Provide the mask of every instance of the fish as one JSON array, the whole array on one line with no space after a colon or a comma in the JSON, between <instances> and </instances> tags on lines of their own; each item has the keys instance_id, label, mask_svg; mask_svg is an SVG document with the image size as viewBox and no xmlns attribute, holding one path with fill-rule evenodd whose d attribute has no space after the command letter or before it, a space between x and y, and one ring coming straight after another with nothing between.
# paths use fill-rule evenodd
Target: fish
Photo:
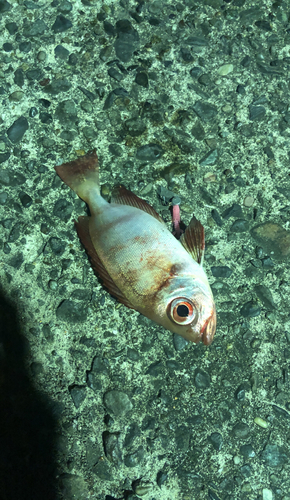
<instances>
[{"instance_id":1,"label":"fish","mask_svg":"<svg viewBox=\"0 0 290 500\"><path fill-rule=\"evenodd\" d=\"M90 259L93 270L109 293L126 306L137 311L168 330L196 344L201 341L207 346L211 344L216 330L216 309L211 289L203 267L205 244L204 229L201 223L193 216L189 224L179 239L172 234L161 217L152 206L122 185L116 186L112 191L110 204L100 195L99 166L96 148L72 161L55 166L56 173L89 207L90 216L80 216L75 224L78 235Z\"/></svg>"}]
</instances>

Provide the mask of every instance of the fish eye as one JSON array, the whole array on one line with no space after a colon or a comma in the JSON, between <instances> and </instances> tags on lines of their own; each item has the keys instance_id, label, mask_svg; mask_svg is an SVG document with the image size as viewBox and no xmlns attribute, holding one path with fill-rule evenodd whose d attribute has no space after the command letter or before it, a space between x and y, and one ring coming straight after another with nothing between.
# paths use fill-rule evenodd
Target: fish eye
<instances>
[{"instance_id":1,"label":"fish eye","mask_svg":"<svg viewBox=\"0 0 290 500\"><path fill-rule=\"evenodd\" d=\"M185 325L193 322L197 315L197 311L195 306L193 302L186 298L179 298L174 300L169 304L168 313L170 319L176 323L181 325Z\"/></svg>"}]
</instances>

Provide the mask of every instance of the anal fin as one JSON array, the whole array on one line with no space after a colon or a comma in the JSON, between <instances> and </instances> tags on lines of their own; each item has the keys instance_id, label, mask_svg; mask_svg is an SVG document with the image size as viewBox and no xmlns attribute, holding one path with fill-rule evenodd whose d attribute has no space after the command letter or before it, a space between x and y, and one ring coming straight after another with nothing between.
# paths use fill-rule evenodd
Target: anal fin
<instances>
[{"instance_id":1,"label":"anal fin","mask_svg":"<svg viewBox=\"0 0 290 500\"><path fill-rule=\"evenodd\" d=\"M82 243L83 244L90 259L91 265L95 273L101 280L104 287L107 288L108 292L118 300L129 308L136 309L127 298L123 294L116 285L110 276L108 272L104 266L95 249L90 236L89 229L89 221L90 217L86 216L81 216L75 223L78 235Z\"/></svg>"}]
</instances>

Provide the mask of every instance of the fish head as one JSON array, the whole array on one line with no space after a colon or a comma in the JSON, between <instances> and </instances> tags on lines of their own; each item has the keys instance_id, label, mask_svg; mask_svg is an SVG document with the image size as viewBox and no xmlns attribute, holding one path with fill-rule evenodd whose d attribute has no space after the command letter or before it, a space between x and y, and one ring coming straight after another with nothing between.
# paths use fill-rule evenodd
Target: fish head
<instances>
[{"instance_id":1,"label":"fish head","mask_svg":"<svg viewBox=\"0 0 290 500\"><path fill-rule=\"evenodd\" d=\"M178 278L178 286L174 287L174 282L171 283L172 288L169 294L164 294L162 299L159 303L159 313L162 318L161 322L163 326L174 333L176 333L188 340L197 344L201 341L207 346L211 344L216 330L216 310L214 301L210 287L207 280L198 280L186 276Z\"/></svg>"}]
</instances>

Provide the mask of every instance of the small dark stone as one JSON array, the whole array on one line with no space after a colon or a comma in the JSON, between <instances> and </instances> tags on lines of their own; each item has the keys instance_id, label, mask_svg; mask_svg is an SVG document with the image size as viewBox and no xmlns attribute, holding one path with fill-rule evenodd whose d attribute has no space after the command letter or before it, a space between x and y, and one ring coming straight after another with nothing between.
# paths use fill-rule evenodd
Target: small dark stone
<instances>
[{"instance_id":1,"label":"small dark stone","mask_svg":"<svg viewBox=\"0 0 290 500\"><path fill-rule=\"evenodd\" d=\"M106 430L103 434L103 442L105 454L108 460L113 463L117 464L121 462L122 454L120 448L120 444L119 439L120 433L118 432L111 433L107 431Z\"/></svg>"},{"instance_id":2,"label":"small dark stone","mask_svg":"<svg viewBox=\"0 0 290 500\"><path fill-rule=\"evenodd\" d=\"M205 131L203 127L199 121L197 121L193 127L191 131L191 133L196 140L200 141L204 139L205 135Z\"/></svg>"},{"instance_id":3,"label":"small dark stone","mask_svg":"<svg viewBox=\"0 0 290 500\"><path fill-rule=\"evenodd\" d=\"M69 390L71 396L74 404L77 409L81 406L82 402L85 400L86 396L86 390L85 386L73 385L75 386L70 387Z\"/></svg>"},{"instance_id":4,"label":"small dark stone","mask_svg":"<svg viewBox=\"0 0 290 500\"><path fill-rule=\"evenodd\" d=\"M219 496L212 490L210 489L208 489L208 500L221 500Z\"/></svg>"},{"instance_id":5,"label":"small dark stone","mask_svg":"<svg viewBox=\"0 0 290 500\"><path fill-rule=\"evenodd\" d=\"M135 423L131 423L127 430L123 445L126 448L131 448L133 444L137 437L139 437L141 433L139 426Z\"/></svg>"},{"instance_id":6,"label":"small dark stone","mask_svg":"<svg viewBox=\"0 0 290 500\"><path fill-rule=\"evenodd\" d=\"M68 300L64 300L58 307L56 311L56 316L59 320L66 321L70 323L75 323L84 322L87 317L87 309L82 302L79 303Z\"/></svg>"},{"instance_id":7,"label":"small dark stone","mask_svg":"<svg viewBox=\"0 0 290 500\"><path fill-rule=\"evenodd\" d=\"M240 448L240 453L245 459L252 458L255 456L255 452L251 444L245 444L247 445L242 445Z\"/></svg>"},{"instance_id":8,"label":"small dark stone","mask_svg":"<svg viewBox=\"0 0 290 500\"><path fill-rule=\"evenodd\" d=\"M237 401L243 401L245 399L246 391L250 389L247 385L243 384L242 384L240 385L239 385L235 392L235 397Z\"/></svg>"},{"instance_id":9,"label":"small dark stone","mask_svg":"<svg viewBox=\"0 0 290 500\"><path fill-rule=\"evenodd\" d=\"M267 444L263 451L261 455L262 458L268 466L273 467L279 467L288 463L289 461L289 455L285 448L283 447L275 444L271 445L272 444Z\"/></svg>"},{"instance_id":10,"label":"small dark stone","mask_svg":"<svg viewBox=\"0 0 290 500\"><path fill-rule=\"evenodd\" d=\"M2 153L0 153L0 164L3 163L8 160L10 156L10 152L6 151L8 152Z\"/></svg>"},{"instance_id":11,"label":"small dark stone","mask_svg":"<svg viewBox=\"0 0 290 500\"><path fill-rule=\"evenodd\" d=\"M17 241L21 234L21 225L20 223L16 223L12 229L9 234L8 240L10 243L13 242Z\"/></svg>"},{"instance_id":12,"label":"small dark stone","mask_svg":"<svg viewBox=\"0 0 290 500\"><path fill-rule=\"evenodd\" d=\"M232 432L235 437L239 439L243 439L247 438L250 432L250 429L248 425L244 423L240 422L241 423L238 423L233 427Z\"/></svg>"},{"instance_id":13,"label":"small dark stone","mask_svg":"<svg viewBox=\"0 0 290 500\"><path fill-rule=\"evenodd\" d=\"M135 79L135 83L136 83L141 86L145 88L149 87L148 86L148 77L147 73L143 72L138 72Z\"/></svg>"},{"instance_id":14,"label":"small dark stone","mask_svg":"<svg viewBox=\"0 0 290 500\"><path fill-rule=\"evenodd\" d=\"M209 441L213 446L216 451L220 451L223 445L223 438L221 434L217 432L213 432L208 438Z\"/></svg>"},{"instance_id":15,"label":"small dark stone","mask_svg":"<svg viewBox=\"0 0 290 500\"><path fill-rule=\"evenodd\" d=\"M32 199L28 194L24 192L20 192L19 196L21 203L24 208L26 208L30 207L32 203Z\"/></svg>"},{"instance_id":16,"label":"small dark stone","mask_svg":"<svg viewBox=\"0 0 290 500\"><path fill-rule=\"evenodd\" d=\"M197 66L193 67L190 71L190 75L191 77L196 79L203 73L203 69L201 67Z\"/></svg>"},{"instance_id":17,"label":"small dark stone","mask_svg":"<svg viewBox=\"0 0 290 500\"><path fill-rule=\"evenodd\" d=\"M219 277L228 278L230 277L233 271L227 266L212 266L211 269L213 276L219 278Z\"/></svg>"},{"instance_id":18,"label":"small dark stone","mask_svg":"<svg viewBox=\"0 0 290 500\"><path fill-rule=\"evenodd\" d=\"M57 45L54 50L55 56L55 58L57 58L61 60L65 61L67 60L69 56L69 52L66 48L61 45Z\"/></svg>"},{"instance_id":19,"label":"small dark stone","mask_svg":"<svg viewBox=\"0 0 290 500\"><path fill-rule=\"evenodd\" d=\"M158 361L156 361L149 366L145 373L153 377L156 377L160 375L164 372L164 366L162 362Z\"/></svg>"},{"instance_id":20,"label":"small dark stone","mask_svg":"<svg viewBox=\"0 0 290 500\"><path fill-rule=\"evenodd\" d=\"M189 49L185 47L181 47L180 54L181 57L184 62L188 63L193 62L194 59L192 54L190 50Z\"/></svg>"},{"instance_id":21,"label":"small dark stone","mask_svg":"<svg viewBox=\"0 0 290 500\"><path fill-rule=\"evenodd\" d=\"M132 56L134 51L137 50L139 43L139 36L136 30L132 28L129 32L119 32L114 44L115 51L117 58L121 61L125 63L129 62Z\"/></svg>"},{"instance_id":22,"label":"small dark stone","mask_svg":"<svg viewBox=\"0 0 290 500\"><path fill-rule=\"evenodd\" d=\"M201 119L205 122L208 122L213 121L217 114L217 108L215 105L201 101L196 101L192 108L200 119Z\"/></svg>"},{"instance_id":23,"label":"small dark stone","mask_svg":"<svg viewBox=\"0 0 290 500\"><path fill-rule=\"evenodd\" d=\"M157 473L157 477L156 479L157 485L158 485L160 489L162 485L166 482L168 478L168 474L162 471L160 471Z\"/></svg>"},{"instance_id":24,"label":"small dark stone","mask_svg":"<svg viewBox=\"0 0 290 500\"><path fill-rule=\"evenodd\" d=\"M6 203L8 198L8 194L5 192L0 192L0 205L5 205Z\"/></svg>"},{"instance_id":25,"label":"small dark stone","mask_svg":"<svg viewBox=\"0 0 290 500\"><path fill-rule=\"evenodd\" d=\"M243 317L247 318L251 318L259 316L261 312L261 308L256 302L252 301L247 301L242 307L240 311L240 313Z\"/></svg>"},{"instance_id":26,"label":"small dark stone","mask_svg":"<svg viewBox=\"0 0 290 500\"><path fill-rule=\"evenodd\" d=\"M109 466L109 462L106 458L105 461L103 458L100 460L93 466L92 471L99 478L103 481L113 481L114 477L111 472Z\"/></svg>"},{"instance_id":27,"label":"small dark stone","mask_svg":"<svg viewBox=\"0 0 290 500\"><path fill-rule=\"evenodd\" d=\"M243 465L240 469L240 471L243 477L248 478L252 475L252 467L248 464Z\"/></svg>"},{"instance_id":28,"label":"small dark stone","mask_svg":"<svg viewBox=\"0 0 290 500\"><path fill-rule=\"evenodd\" d=\"M249 119L254 121L255 120L261 120L264 116L266 114L266 110L263 106L259 106L249 105Z\"/></svg>"},{"instance_id":29,"label":"small dark stone","mask_svg":"<svg viewBox=\"0 0 290 500\"><path fill-rule=\"evenodd\" d=\"M212 217L213 219L220 228L223 224L223 222L217 210L215 209L214 208L211 212Z\"/></svg>"},{"instance_id":30,"label":"small dark stone","mask_svg":"<svg viewBox=\"0 0 290 500\"><path fill-rule=\"evenodd\" d=\"M247 55L242 59L241 64L244 68L249 68L251 62L251 58Z\"/></svg>"},{"instance_id":31,"label":"small dark stone","mask_svg":"<svg viewBox=\"0 0 290 500\"><path fill-rule=\"evenodd\" d=\"M154 162L161 158L165 151L163 149L159 144L151 143L139 147L136 154L137 159L143 161Z\"/></svg>"},{"instance_id":32,"label":"small dark stone","mask_svg":"<svg viewBox=\"0 0 290 500\"><path fill-rule=\"evenodd\" d=\"M113 413L114 415L119 416L123 415L129 412L133 407L129 397L126 393L116 390L112 390L104 393L104 403L107 409Z\"/></svg>"},{"instance_id":33,"label":"small dark stone","mask_svg":"<svg viewBox=\"0 0 290 500\"><path fill-rule=\"evenodd\" d=\"M60 238L56 237L51 237L48 241L48 243L50 247L52 252L57 256L61 256L64 252L66 247L66 243L61 240Z\"/></svg>"},{"instance_id":34,"label":"small dark stone","mask_svg":"<svg viewBox=\"0 0 290 500\"><path fill-rule=\"evenodd\" d=\"M195 370L194 377L194 382L197 389L205 389L209 387L211 382L210 375L204 371L198 368Z\"/></svg>"},{"instance_id":35,"label":"small dark stone","mask_svg":"<svg viewBox=\"0 0 290 500\"><path fill-rule=\"evenodd\" d=\"M240 233L245 232L249 230L249 222L246 220L242 219L238 219L236 220L235 220L230 228L230 231L236 233Z\"/></svg>"},{"instance_id":36,"label":"small dark stone","mask_svg":"<svg viewBox=\"0 0 290 500\"><path fill-rule=\"evenodd\" d=\"M135 467L142 462L143 458L144 458L145 452L142 446L141 446L133 453L128 455L124 458L124 462L125 466L130 468Z\"/></svg>"},{"instance_id":37,"label":"small dark stone","mask_svg":"<svg viewBox=\"0 0 290 500\"><path fill-rule=\"evenodd\" d=\"M242 95L246 93L245 86L241 84L240 83L237 87L237 93Z\"/></svg>"},{"instance_id":38,"label":"small dark stone","mask_svg":"<svg viewBox=\"0 0 290 500\"><path fill-rule=\"evenodd\" d=\"M55 33L61 33L66 31L70 28L72 27L72 22L68 19L66 18L61 14L57 16L55 21L51 28L54 32Z\"/></svg>"},{"instance_id":39,"label":"small dark stone","mask_svg":"<svg viewBox=\"0 0 290 500\"><path fill-rule=\"evenodd\" d=\"M18 252L16 255L12 256L8 262L9 263L7 264L16 269L19 269L24 261L23 253L22 252ZM7 253L11 253L9 252L5 252L5 248L4 247L4 252Z\"/></svg>"},{"instance_id":40,"label":"small dark stone","mask_svg":"<svg viewBox=\"0 0 290 500\"><path fill-rule=\"evenodd\" d=\"M276 306L273 299L271 291L264 285L255 285L254 289L258 297L263 304L267 309L272 310L276 309Z\"/></svg>"},{"instance_id":41,"label":"small dark stone","mask_svg":"<svg viewBox=\"0 0 290 500\"><path fill-rule=\"evenodd\" d=\"M202 166L214 165L216 162L218 158L218 151L217 149L213 149L208 152L200 159L199 164Z\"/></svg>"},{"instance_id":42,"label":"small dark stone","mask_svg":"<svg viewBox=\"0 0 290 500\"><path fill-rule=\"evenodd\" d=\"M183 350L189 343L189 341L177 334L174 334L173 337L173 341L174 347L177 352Z\"/></svg>"},{"instance_id":43,"label":"small dark stone","mask_svg":"<svg viewBox=\"0 0 290 500\"><path fill-rule=\"evenodd\" d=\"M145 131L146 129L146 125L138 118L130 118L125 121L125 127L126 131L130 136L135 137L142 135Z\"/></svg>"},{"instance_id":44,"label":"small dark stone","mask_svg":"<svg viewBox=\"0 0 290 500\"><path fill-rule=\"evenodd\" d=\"M240 205L235 203L232 206L227 208L221 215L223 219L227 220L231 217L237 218L238 217L242 217L243 215L242 209Z\"/></svg>"},{"instance_id":45,"label":"small dark stone","mask_svg":"<svg viewBox=\"0 0 290 500\"><path fill-rule=\"evenodd\" d=\"M10 141L14 144L20 142L27 129L29 128L27 119L23 116L22 116L15 120L14 122L7 131L7 135Z\"/></svg>"},{"instance_id":46,"label":"small dark stone","mask_svg":"<svg viewBox=\"0 0 290 500\"><path fill-rule=\"evenodd\" d=\"M53 210L53 214L61 219L67 222L70 218L73 210L73 205L64 198L60 198L62 199L57 200L54 206Z\"/></svg>"},{"instance_id":47,"label":"small dark stone","mask_svg":"<svg viewBox=\"0 0 290 500\"><path fill-rule=\"evenodd\" d=\"M77 289L73 291L70 298L82 301L89 301L91 298L91 294L90 290L84 289Z\"/></svg>"},{"instance_id":48,"label":"small dark stone","mask_svg":"<svg viewBox=\"0 0 290 500\"><path fill-rule=\"evenodd\" d=\"M259 20L255 22L255 25L259 28L263 30L268 32L273 30L272 29L271 24L270 25L269 21L263 20Z\"/></svg>"}]
</instances>

